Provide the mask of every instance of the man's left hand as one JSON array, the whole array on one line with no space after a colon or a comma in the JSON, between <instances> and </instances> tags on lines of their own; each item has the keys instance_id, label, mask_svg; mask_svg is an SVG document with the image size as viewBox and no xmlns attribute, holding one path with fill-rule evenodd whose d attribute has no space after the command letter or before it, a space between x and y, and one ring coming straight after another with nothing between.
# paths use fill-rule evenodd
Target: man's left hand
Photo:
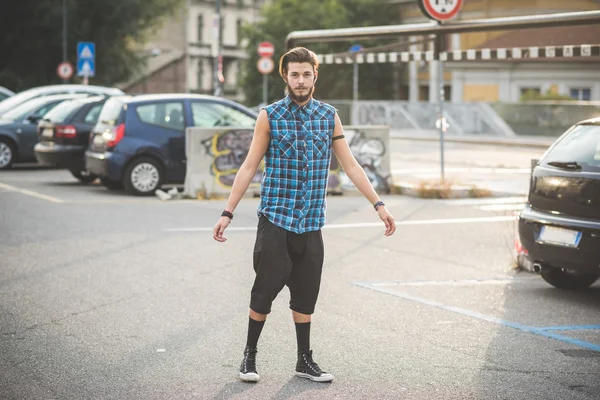
<instances>
[{"instance_id":1,"label":"man's left hand","mask_svg":"<svg viewBox=\"0 0 600 400\"><path fill-rule=\"evenodd\" d=\"M395 221L393 217L386 208L385 206L380 206L377 210L378 214L380 218L384 223L386 228L385 235L386 236L390 236L395 232L396 228L396 226Z\"/></svg>"}]
</instances>

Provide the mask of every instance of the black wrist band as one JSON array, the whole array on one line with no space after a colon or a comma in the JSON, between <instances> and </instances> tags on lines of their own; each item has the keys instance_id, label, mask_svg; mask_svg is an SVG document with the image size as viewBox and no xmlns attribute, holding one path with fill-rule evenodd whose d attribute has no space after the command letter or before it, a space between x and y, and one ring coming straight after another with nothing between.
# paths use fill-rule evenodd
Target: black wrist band
<instances>
[{"instance_id":1,"label":"black wrist band","mask_svg":"<svg viewBox=\"0 0 600 400\"><path fill-rule=\"evenodd\" d=\"M223 218L223 216L227 217L232 220L233 218L233 214L230 212L226 210L224 210L221 215Z\"/></svg>"},{"instance_id":2,"label":"black wrist band","mask_svg":"<svg viewBox=\"0 0 600 400\"><path fill-rule=\"evenodd\" d=\"M380 206L385 206L384 202L383 201L379 201L377 202L373 205L373 206L376 211L377 211Z\"/></svg>"}]
</instances>

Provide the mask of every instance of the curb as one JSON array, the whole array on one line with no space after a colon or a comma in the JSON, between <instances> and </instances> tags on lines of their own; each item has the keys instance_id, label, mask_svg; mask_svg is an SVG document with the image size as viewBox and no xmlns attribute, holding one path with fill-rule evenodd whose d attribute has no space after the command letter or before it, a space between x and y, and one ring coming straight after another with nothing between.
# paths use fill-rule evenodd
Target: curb
<instances>
[{"instance_id":1,"label":"curb","mask_svg":"<svg viewBox=\"0 0 600 400\"><path fill-rule=\"evenodd\" d=\"M481 188L476 185L454 184L449 184L444 187L434 184L428 184L425 182L421 184L407 183L391 184L391 194L406 195L406 196L429 199L452 199L475 198L497 198L523 196L523 193L517 193L493 190L486 188Z\"/></svg>"},{"instance_id":2,"label":"curb","mask_svg":"<svg viewBox=\"0 0 600 400\"><path fill-rule=\"evenodd\" d=\"M550 146L557 138L517 138L497 138L470 136L444 136L444 141L451 143L458 143L480 145L513 147L543 149L548 149ZM390 139L420 141L429 141L440 142L440 136L426 135L410 135L395 133L390 133Z\"/></svg>"}]
</instances>

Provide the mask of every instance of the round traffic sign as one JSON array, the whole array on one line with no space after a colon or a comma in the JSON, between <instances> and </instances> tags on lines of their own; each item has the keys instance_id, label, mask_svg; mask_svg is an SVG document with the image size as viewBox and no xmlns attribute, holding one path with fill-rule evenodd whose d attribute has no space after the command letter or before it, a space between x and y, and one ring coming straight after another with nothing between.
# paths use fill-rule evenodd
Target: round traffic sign
<instances>
[{"instance_id":1,"label":"round traffic sign","mask_svg":"<svg viewBox=\"0 0 600 400\"><path fill-rule=\"evenodd\" d=\"M457 16L463 4L463 0L419 0L419 6L424 14L429 18L442 22L447 21Z\"/></svg>"},{"instance_id":2,"label":"round traffic sign","mask_svg":"<svg viewBox=\"0 0 600 400\"><path fill-rule=\"evenodd\" d=\"M74 71L72 66L69 62L65 61L59 64L57 68L57 72L58 76L62 79L68 79L72 76Z\"/></svg>"},{"instance_id":3,"label":"round traffic sign","mask_svg":"<svg viewBox=\"0 0 600 400\"><path fill-rule=\"evenodd\" d=\"M257 51L258 49L258 54L262 57L272 57L274 54L274 47L272 43L267 41L264 41L259 44Z\"/></svg>"},{"instance_id":4,"label":"round traffic sign","mask_svg":"<svg viewBox=\"0 0 600 400\"><path fill-rule=\"evenodd\" d=\"M268 74L272 72L274 68L274 63L272 59L267 57L262 57L258 60L257 65L258 71L262 74Z\"/></svg>"}]
</instances>

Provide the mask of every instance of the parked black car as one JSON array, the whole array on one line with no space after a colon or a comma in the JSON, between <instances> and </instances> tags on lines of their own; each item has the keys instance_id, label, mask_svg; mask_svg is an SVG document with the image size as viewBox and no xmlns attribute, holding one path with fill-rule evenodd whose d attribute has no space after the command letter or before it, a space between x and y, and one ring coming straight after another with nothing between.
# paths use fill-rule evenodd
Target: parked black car
<instances>
[{"instance_id":1,"label":"parked black car","mask_svg":"<svg viewBox=\"0 0 600 400\"><path fill-rule=\"evenodd\" d=\"M186 127L224 127L231 126L253 128L258 114L238 103L218 97L188 94L161 94L159 95L121 96L112 97L105 103L90 140L90 145L86 155L86 169L91 173L100 176L103 184L112 189L123 187L131 194L140 195L151 195L165 183L183 183L186 175L185 131Z\"/></svg>"},{"instance_id":2,"label":"parked black car","mask_svg":"<svg viewBox=\"0 0 600 400\"><path fill-rule=\"evenodd\" d=\"M585 288L593 284L600 276L600 118L580 122L568 130L552 145L533 169L528 202L519 217L519 236L524 249L534 264L534 269L541 274L542 278L555 287L569 289Z\"/></svg>"},{"instance_id":3,"label":"parked black car","mask_svg":"<svg viewBox=\"0 0 600 400\"><path fill-rule=\"evenodd\" d=\"M98 119L102 108L108 97L104 96L96 96L87 98L65 101L54 108L38 123L38 142L34 148L36 158L41 165L50 166L68 169L74 177L82 182L88 183L93 181L98 177L87 172L85 168L85 152L88 146L91 132Z\"/></svg>"},{"instance_id":4,"label":"parked black car","mask_svg":"<svg viewBox=\"0 0 600 400\"><path fill-rule=\"evenodd\" d=\"M12 109L0 117L0 170L7 169L11 167L14 162L23 162L36 161L34 151L34 147L38 141L37 132L37 124L44 115L57 105L66 100L88 96L80 94L46 96L30 100Z\"/></svg>"}]
</instances>

